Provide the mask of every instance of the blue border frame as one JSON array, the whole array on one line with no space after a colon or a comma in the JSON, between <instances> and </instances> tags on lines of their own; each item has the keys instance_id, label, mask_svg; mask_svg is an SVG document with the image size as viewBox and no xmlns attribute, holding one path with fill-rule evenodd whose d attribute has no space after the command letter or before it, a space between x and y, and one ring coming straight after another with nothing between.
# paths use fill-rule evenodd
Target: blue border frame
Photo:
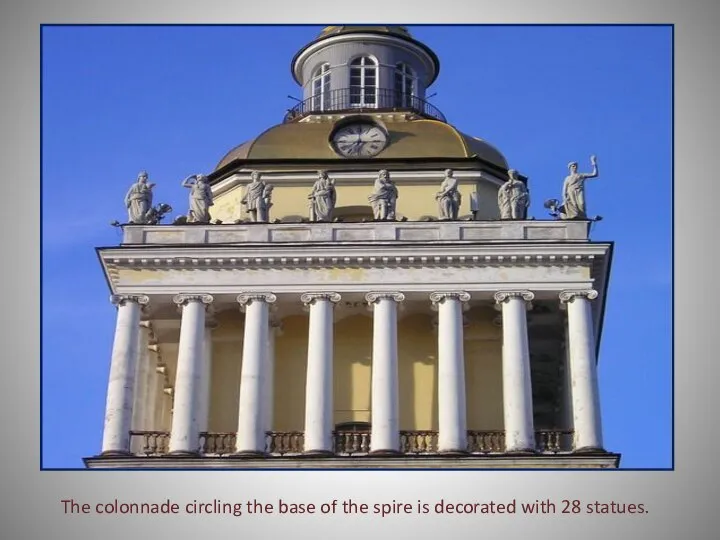
<instances>
[{"instance_id":1,"label":"blue border frame","mask_svg":"<svg viewBox=\"0 0 720 540\"><path fill-rule=\"evenodd\" d=\"M254 468L191 467L185 468L128 468L98 469L62 467L43 467L43 379L43 195L43 105L44 101L43 84L43 28L48 27L207 27L309 27L330 25L325 23L301 24L284 23L266 24L165 24L147 23L125 24L100 23L98 24L40 24L40 134L40 288L40 415L39 430L40 434L39 471L103 471L135 472L158 471L168 472L191 471L224 471L229 472L256 471L336 471L340 472L359 471L379 472L383 471L432 472L460 471L465 472L564 471L624 472L628 471L653 472L666 472L675 470L675 300L674 296L675 260L674 254L675 236L674 220L675 214L674 196L675 184L675 25L671 23L559 23L537 24L513 23L483 24L435 24L423 23L402 25L410 27L670 27L671 37L670 71L671 75L671 193L671 259L671 334L670 338L671 356L671 466L667 468L634 468L598 469L570 468L522 468L502 469L470 468L381 468ZM378 23L353 23L348 24L353 26L378 25Z\"/></svg>"}]
</instances>

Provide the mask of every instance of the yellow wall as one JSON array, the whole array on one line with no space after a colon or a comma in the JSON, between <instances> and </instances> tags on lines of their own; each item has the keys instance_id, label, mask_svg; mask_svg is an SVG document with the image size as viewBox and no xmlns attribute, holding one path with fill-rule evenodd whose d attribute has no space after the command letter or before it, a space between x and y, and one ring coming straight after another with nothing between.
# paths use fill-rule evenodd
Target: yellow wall
<instances>
[{"instance_id":1,"label":"yellow wall","mask_svg":"<svg viewBox=\"0 0 720 540\"><path fill-rule=\"evenodd\" d=\"M407 217L410 221L417 220L426 215L438 217L439 213L435 195L440 188L441 177L436 184L412 184L405 181L398 182L399 195L396 211L399 217ZM292 216L309 217L307 197L311 190L311 185L305 186L281 186L274 189L272 197L273 205L270 212L270 220ZM462 195L462 200L459 216L471 214L470 199L471 193L478 190L482 210L481 215L487 219L499 216L497 205L497 188L487 183L471 183L460 183L459 189ZM248 218L241 203L244 184L216 197L211 212L212 218L228 223ZM337 184L337 207L356 206L365 206L370 208L368 197L373 191L372 185L343 185Z\"/></svg>"},{"instance_id":2,"label":"yellow wall","mask_svg":"<svg viewBox=\"0 0 720 540\"><path fill-rule=\"evenodd\" d=\"M401 315L398 325L400 430L437 430L437 337L430 314L414 314L406 316ZM465 351L468 430L502 429L501 332L491 321L496 314L491 309L468 313L469 326L465 328ZM334 423L354 421L370 422L371 395L372 316L356 315L337 321L335 327L334 372ZM273 431L304 431L308 322L306 314L284 318L282 333L276 340L274 386ZM213 432L234 432L237 428L239 386L242 358L242 316L238 313L221 314L218 329L214 332L212 383L209 430Z\"/></svg>"}]
</instances>

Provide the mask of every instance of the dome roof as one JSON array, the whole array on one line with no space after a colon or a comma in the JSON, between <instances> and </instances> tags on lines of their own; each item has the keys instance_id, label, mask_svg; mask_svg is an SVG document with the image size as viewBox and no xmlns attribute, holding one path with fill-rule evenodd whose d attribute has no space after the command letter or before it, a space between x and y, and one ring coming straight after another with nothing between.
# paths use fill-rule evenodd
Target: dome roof
<instances>
[{"instance_id":1,"label":"dome roof","mask_svg":"<svg viewBox=\"0 0 720 540\"><path fill-rule=\"evenodd\" d=\"M455 158L460 159L479 158L501 169L508 169L508 163L504 156L493 146L481 139L464 134L452 126L441 121L426 119L385 123L389 136L390 145L376 157L368 160L427 158ZM235 160L269 160L290 159L346 161L334 152L329 142L330 136L335 126L330 122L311 123L305 122L280 124L268 129L257 137L234 148L217 165L216 170L225 167Z\"/></svg>"},{"instance_id":2,"label":"dome roof","mask_svg":"<svg viewBox=\"0 0 720 540\"><path fill-rule=\"evenodd\" d=\"M399 37L413 39L406 26L363 26L341 25L339 26L328 26L324 28L318 36L318 38L324 38L333 35L361 32L373 32L390 34Z\"/></svg>"}]
</instances>

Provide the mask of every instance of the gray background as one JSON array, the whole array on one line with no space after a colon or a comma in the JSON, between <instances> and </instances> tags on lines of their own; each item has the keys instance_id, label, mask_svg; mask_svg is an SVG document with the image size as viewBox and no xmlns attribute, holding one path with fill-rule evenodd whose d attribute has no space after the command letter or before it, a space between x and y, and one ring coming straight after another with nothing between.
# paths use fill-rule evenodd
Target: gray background
<instances>
[{"instance_id":1,"label":"gray background","mask_svg":"<svg viewBox=\"0 0 720 540\"><path fill-rule=\"evenodd\" d=\"M720 3L709 1L584 1L546 2L507 0L502 2L417 0L411 4L381 3L383 11L366 15L369 3L307 2L300 4L286 0L265 0L259 4L208 0L198 3L127 1L25 1L0 4L0 79L2 87L0 165L4 169L2 207L2 274L0 412L3 448L0 478L0 540L40 538L124 538L195 538L200 534L230 534L232 538L303 538L335 535L346 540L368 537L471 537L508 531L537 538L632 538L647 534L657 538L718 539L718 484L714 460L717 449L718 363L714 350L718 319L714 310L717 293L711 285L714 207L718 191L714 174L717 136L710 128L718 125L718 40L716 27ZM43 23L326 23L349 22L446 23L587 23L650 22L675 24L676 53L675 304L676 470L671 472L205 472L40 472L39 467L39 218L39 25ZM401 501L499 501L544 499L644 503L650 512L645 515L593 516L581 515L529 516L407 516L379 518L371 516L212 516L202 519L190 516L65 516L59 500L72 497L84 502L122 501L203 500L243 501L248 499L320 502L349 498L366 503ZM69 289L67 302L75 301Z\"/></svg>"}]
</instances>

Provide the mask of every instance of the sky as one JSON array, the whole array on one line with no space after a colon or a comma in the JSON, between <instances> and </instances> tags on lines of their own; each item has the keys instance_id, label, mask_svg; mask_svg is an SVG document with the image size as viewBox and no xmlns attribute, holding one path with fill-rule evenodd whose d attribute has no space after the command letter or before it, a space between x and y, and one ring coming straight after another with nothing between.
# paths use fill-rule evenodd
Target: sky
<instances>
[{"instance_id":1,"label":"sky","mask_svg":"<svg viewBox=\"0 0 720 540\"><path fill-rule=\"evenodd\" d=\"M119 245L121 232L109 223L126 218L123 197L140 170L148 170L157 201L172 204L174 216L186 212L187 192L179 184L188 174L211 172L228 150L280 122L302 93L289 72L292 56L321 31L320 26L49 26L42 30L42 468L83 468L82 458L99 453L116 312L94 248ZM413 36L433 49L440 59L440 76L428 91L430 100L458 130L486 140L501 150L511 166L529 178L532 202L529 215L541 220L549 217L542 204L547 198L560 198L568 161L578 161L580 172L590 171L589 155L597 154L600 176L587 182L588 213L604 218L591 229L592 240L615 242L598 369L606 449L622 454L622 468L672 468L672 28L661 26L409 26Z\"/></svg>"}]
</instances>

